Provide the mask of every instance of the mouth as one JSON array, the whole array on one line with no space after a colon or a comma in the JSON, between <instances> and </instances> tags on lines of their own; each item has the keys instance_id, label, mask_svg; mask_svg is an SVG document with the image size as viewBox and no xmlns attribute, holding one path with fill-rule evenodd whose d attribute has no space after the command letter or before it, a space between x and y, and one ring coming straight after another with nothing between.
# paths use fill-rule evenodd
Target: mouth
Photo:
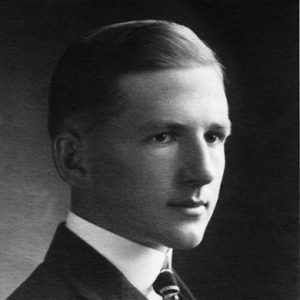
<instances>
[{"instance_id":1,"label":"mouth","mask_svg":"<svg viewBox=\"0 0 300 300\"><path fill-rule=\"evenodd\" d=\"M196 201L190 200L186 200L188 201L176 202L171 202L166 205L171 207L178 208L198 208L203 206L203 207L207 208L208 204L207 202L203 200Z\"/></svg>"}]
</instances>

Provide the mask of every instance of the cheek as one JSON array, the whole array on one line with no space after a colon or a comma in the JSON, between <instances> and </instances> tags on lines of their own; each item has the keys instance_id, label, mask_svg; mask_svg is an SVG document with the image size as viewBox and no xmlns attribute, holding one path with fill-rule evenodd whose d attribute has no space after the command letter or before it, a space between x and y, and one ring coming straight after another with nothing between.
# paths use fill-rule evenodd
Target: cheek
<instances>
[{"instance_id":1,"label":"cheek","mask_svg":"<svg viewBox=\"0 0 300 300\"><path fill-rule=\"evenodd\" d=\"M218 163L217 173L215 177L214 184L214 189L216 194L219 195L219 193L223 178L225 167L225 161L223 160L221 160L219 164Z\"/></svg>"},{"instance_id":2,"label":"cheek","mask_svg":"<svg viewBox=\"0 0 300 300\"><path fill-rule=\"evenodd\" d=\"M121 153L109 153L102 156L101 160L95 162L93 174L98 185L104 185L113 191L114 190L128 190L128 192L135 192L135 193L143 187L145 188L154 183L155 180L158 179L161 173L161 169L151 158L138 155L128 155L129 152L124 151Z\"/></svg>"},{"instance_id":3,"label":"cheek","mask_svg":"<svg viewBox=\"0 0 300 300\"><path fill-rule=\"evenodd\" d=\"M99 186L105 186L111 189L120 188L122 187L124 181L129 178L131 174L129 166L125 163L121 157L117 158L112 153L108 154L102 154L100 159L96 160L92 167L93 171L93 181Z\"/></svg>"},{"instance_id":4,"label":"cheek","mask_svg":"<svg viewBox=\"0 0 300 300\"><path fill-rule=\"evenodd\" d=\"M211 197L215 201L217 201L219 194L222 181L224 173L225 167L225 158L224 153L220 152L218 152L213 156L212 160L214 163L214 168L213 166L214 172L214 178L212 182L206 187L209 189L209 193Z\"/></svg>"},{"instance_id":5,"label":"cheek","mask_svg":"<svg viewBox=\"0 0 300 300\"><path fill-rule=\"evenodd\" d=\"M216 175L215 173L216 178L216 182L217 180L218 182L222 181L223 176L225 168L225 156L224 149L223 147L220 151L216 152L216 153L213 158L213 160L215 163L215 169Z\"/></svg>"}]
</instances>

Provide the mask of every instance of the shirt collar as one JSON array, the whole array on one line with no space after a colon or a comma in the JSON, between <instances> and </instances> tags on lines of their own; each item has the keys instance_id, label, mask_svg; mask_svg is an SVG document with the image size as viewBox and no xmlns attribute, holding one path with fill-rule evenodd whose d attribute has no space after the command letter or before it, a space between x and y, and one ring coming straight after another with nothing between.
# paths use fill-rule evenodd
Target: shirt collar
<instances>
[{"instance_id":1,"label":"shirt collar","mask_svg":"<svg viewBox=\"0 0 300 300\"><path fill-rule=\"evenodd\" d=\"M133 285L141 292L149 298L154 299L161 299L155 296L152 287L154 281L163 267L171 268L172 249L170 249L165 253L146 246L142 245L104 229L83 219L71 212L69 212L66 221L66 226L73 232L102 255L119 269L131 283Z\"/></svg>"}]
</instances>

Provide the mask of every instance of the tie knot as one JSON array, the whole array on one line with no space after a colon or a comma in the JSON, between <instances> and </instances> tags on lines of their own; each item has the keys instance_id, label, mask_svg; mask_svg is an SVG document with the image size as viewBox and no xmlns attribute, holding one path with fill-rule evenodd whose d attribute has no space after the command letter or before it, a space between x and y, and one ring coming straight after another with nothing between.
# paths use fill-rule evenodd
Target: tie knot
<instances>
[{"instance_id":1,"label":"tie knot","mask_svg":"<svg viewBox=\"0 0 300 300\"><path fill-rule=\"evenodd\" d=\"M160 272L160 273L155 281L153 285L153 287L156 293L162 296L164 300L171 299L175 299L173 300L179 299L177 295L181 292L177 284L175 276L170 270L165 269Z\"/></svg>"}]
</instances>

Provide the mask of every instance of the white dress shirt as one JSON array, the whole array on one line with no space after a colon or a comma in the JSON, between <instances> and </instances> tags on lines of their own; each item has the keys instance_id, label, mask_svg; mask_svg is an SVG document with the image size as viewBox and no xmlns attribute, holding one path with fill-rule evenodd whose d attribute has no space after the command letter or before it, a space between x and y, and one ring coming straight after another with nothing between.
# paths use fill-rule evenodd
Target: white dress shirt
<instances>
[{"instance_id":1,"label":"white dress shirt","mask_svg":"<svg viewBox=\"0 0 300 300\"><path fill-rule=\"evenodd\" d=\"M120 270L129 281L134 286L150 300L162 300L161 296L155 293L152 287L154 281L163 267L167 266L171 269L172 249L170 249L165 253L137 243L99 227L85 220L71 212L69 212L66 221L66 226L74 233L97 251Z\"/></svg>"}]
</instances>

